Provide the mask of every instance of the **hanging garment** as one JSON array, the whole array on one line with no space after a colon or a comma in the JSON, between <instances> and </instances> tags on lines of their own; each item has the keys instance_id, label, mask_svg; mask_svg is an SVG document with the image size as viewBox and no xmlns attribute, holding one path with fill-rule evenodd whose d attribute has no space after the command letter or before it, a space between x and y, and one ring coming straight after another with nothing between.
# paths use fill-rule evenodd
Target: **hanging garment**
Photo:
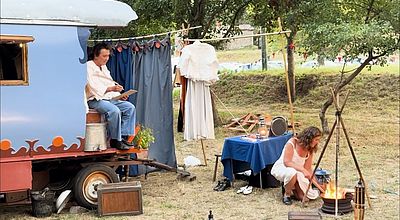
<instances>
[{"instance_id":1,"label":"hanging garment","mask_svg":"<svg viewBox=\"0 0 400 220\"><path fill-rule=\"evenodd\" d=\"M187 88L187 79L181 76L180 77L181 86L180 95L180 101L178 117L177 130L179 132L183 132L184 130L184 113L186 96Z\"/></svg>"},{"instance_id":2,"label":"hanging garment","mask_svg":"<svg viewBox=\"0 0 400 220\"><path fill-rule=\"evenodd\" d=\"M181 75L187 78L187 92L185 101L184 120L184 140L210 139L214 139L214 125L210 90L209 86L218 79L217 70L218 72L218 63L215 50L211 45L197 41L194 44L186 46L182 51L182 55L179 64Z\"/></svg>"},{"instance_id":3,"label":"hanging garment","mask_svg":"<svg viewBox=\"0 0 400 220\"><path fill-rule=\"evenodd\" d=\"M207 81L213 83L219 79L217 74L218 70L218 62L215 51L214 47L206 43L202 43L199 41L195 41L194 43L183 48L181 58L179 64L181 75L185 77L194 81Z\"/></svg>"}]
</instances>

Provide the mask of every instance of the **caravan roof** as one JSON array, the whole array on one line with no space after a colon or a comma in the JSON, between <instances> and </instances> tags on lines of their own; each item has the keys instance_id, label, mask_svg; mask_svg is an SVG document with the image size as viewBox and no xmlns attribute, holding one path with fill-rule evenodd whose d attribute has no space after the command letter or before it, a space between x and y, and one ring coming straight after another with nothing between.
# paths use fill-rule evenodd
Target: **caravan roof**
<instances>
[{"instance_id":1,"label":"caravan roof","mask_svg":"<svg viewBox=\"0 0 400 220\"><path fill-rule=\"evenodd\" d=\"M33 24L56 25L90 26L116 27L121 26L126 26L130 21L138 18L136 14L128 4L113 0L43 0L39 1L25 0L0 0L0 23L5 24Z\"/></svg>"}]
</instances>

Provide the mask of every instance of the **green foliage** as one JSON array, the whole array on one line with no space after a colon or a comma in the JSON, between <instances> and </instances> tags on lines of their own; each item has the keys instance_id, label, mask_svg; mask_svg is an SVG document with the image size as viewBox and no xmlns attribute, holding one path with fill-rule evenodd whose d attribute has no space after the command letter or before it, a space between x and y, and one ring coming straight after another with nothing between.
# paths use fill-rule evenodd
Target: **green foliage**
<instances>
[{"instance_id":1,"label":"green foliage","mask_svg":"<svg viewBox=\"0 0 400 220\"><path fill-rule=\"evenodd\" d=\"M128 26L122 29L103 29L95 28L92 32L91 39L117 38L128 37L140 36L159 33L167 32L176 28L174 21L174 12L171 0L142 0L138 1L134 0L122 0L122 2L126 3L131 6L133 10L137 13L138 19L129 23Z\"/></svg>"},{"instance_id":2,"label":"green foliage","mask_svg":"<svg viewBox=\"0 0 400 220\"><path fill-rule=\"evenodd\" d=\"M146 149L151 145L149 144L154 143L155 139L154 135L153 137L153 132L151 128L146 127L142 125L140 125L140 129L139 130L135 136L133 142L135 146L140 148L142 149Z\"/></svg>"},{"instance_id":3,"label":"green foliage","mask_svg":"<svg viewBox=\"0 0 400 220\"><path fill-rule=\"evenodd\" d=\"M392 10L400 4L399 0L391 1L375 0L377 1L363 0L358 0L334 2L329 0L325 1L313 1L315 12L323 11L327 12L311 22L304 23L302 26L303 34L303 46L309 54L316 53L325 57L334 58L341 52L345 58L355 58L361 55L374 57L380 63L384 63L385 59L379 57L389 55L399 49L399 10Z\"/></svg>"},{"instance_id":4,"label":"green foliage","mask_svg":"<svg viewBox=\"0 0 400 220\"><path fill-rule=\"evenodd\" d=\"M201 25L202 29L197 29L189 31L189 38L212 38L218 36L228 37L241 32L237 27L241 18L246 11L247 7L251 1L249 0L232 0L228 1L222 0L197 1L187 0L174 0L173 3L175 10L174 12L175 16L175 23L179 25L182 24L189 25L192 27ZM224 42L210 42L216 45ZM217 22L223 26L217 27Z\"/></svg>"},{"instance_id":5,"label":"green foliage","mask_svg":"<svg viewBox=\"0 0 400 220\"><path fill-rule=\"evenodd\" d=\"M241 31L237 27L238 23L245 12L250 0L233 0L231 1L219 0L199 1L185 0L121 0L130 5L136 12L138 16L137 20L133 21L126 27L122 29L99 29L97 28L92 31L91 39L109 38L130 37L145 35L149 35L157 33L168 32L169 30L180 29L182 24L192 27L202 25L201 29L190 30L189 35L190 38L208 38L215 37L218 31L216 31L216 21L222 22L223 28L219 32L225 36L230 36Z\"/></svg>"}]
</instances>

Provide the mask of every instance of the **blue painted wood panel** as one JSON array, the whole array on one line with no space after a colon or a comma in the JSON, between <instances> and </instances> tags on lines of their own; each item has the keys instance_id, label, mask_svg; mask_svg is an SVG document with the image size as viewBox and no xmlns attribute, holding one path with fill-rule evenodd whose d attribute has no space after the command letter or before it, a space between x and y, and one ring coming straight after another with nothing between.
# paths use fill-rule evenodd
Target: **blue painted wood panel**
<instances>
[{"instance_id":1,"label":"blue painted wood panel","mask_svg":"<svg viewBox=\"0 0 400 220\"><path fill-rule=\"evenodd\" d=\"M12 148L16 150L22 146L29 147L25 140L38 139L36 147L41 145L47 147L51 145L54 137L62 136L66 145L70 146L74 143L80 144L76 136L84 137L85 127L84 87L86 83L86 64L81 64L78 59L84 57L78 38L77 27L67 26L21 25L0 24L1 34L30 35L36 39L28 44L28 70L29 86L0 86L0 97L1 114L0 123L0 140L9 139L12 143Z\"/></svg>"}]
</instances>

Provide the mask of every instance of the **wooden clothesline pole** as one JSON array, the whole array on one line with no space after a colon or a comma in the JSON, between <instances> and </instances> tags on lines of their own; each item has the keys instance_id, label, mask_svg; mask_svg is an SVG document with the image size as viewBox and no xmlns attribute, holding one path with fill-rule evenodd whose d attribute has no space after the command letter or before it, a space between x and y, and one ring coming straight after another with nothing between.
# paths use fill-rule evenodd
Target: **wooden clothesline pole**
<instances>
[{"instance_id":1,"label":"wooden clothesline pole","mask_svg":"<svg viewBox=\"0 0 400 220\"><path fill-rule=\"evenodd\" d=\"M149 38L157 36L162 36L168 34L176 33L190 30L195 29L201 28L203 26L197 26L193 27L185 28L178 30L177 30L161 33L154 34L142 36L134 37L117 38L111 39L102 39L88 40L89 42L93 42L97 41L101 42L102 41L112 41L110 42L122 41L135 40Z\"/></svg>"},{"instance_id":2,"label":"wooden clothesline pole","mask_svg":"<svg viewBox=\"0 0 400 220\"><path fill-rule=\"evenodd\" d=\"M288 99L290 111L291 118L290 121L292 127L293 135L296 135L295 131L293 107L292 99L291 94L291 90L289 80L288 70L286 57L286 53L284 43L283 44L282 53L284 65L285 71L286 82ZM282 24L279 16L278 19L279 29L282 30Z\"/></svg>"},{"instance_id":3,"label":"wooden clothesline pole","mask_svg":"<svg viewBox=\"0 0 400 220\"><path fill-rule=\"evenodd\" d=\"M260 36L275 35L286 34L292 32L290 31L280 31L278 32L265 33L259 34L247 35L239 36L229 37L221 38L203 39L185 39L185 41L200 41L204 42L209 41L218 41L223 40L238 39L243 38L256 37Z\"/></svg>"}]
</instances>

